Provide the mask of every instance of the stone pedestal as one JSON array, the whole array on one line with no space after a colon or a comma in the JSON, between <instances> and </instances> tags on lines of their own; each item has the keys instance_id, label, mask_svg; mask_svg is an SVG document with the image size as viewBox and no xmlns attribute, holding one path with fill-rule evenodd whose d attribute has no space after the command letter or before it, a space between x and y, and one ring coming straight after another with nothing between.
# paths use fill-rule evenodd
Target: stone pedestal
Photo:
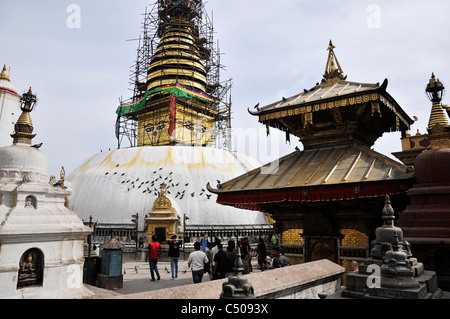
<instances>
[{"instance_id":1,"label":"stone pedestal","mask_svg":"<svg viewBox=\"0 0 450 319\"><path fill-rule=\"evenodd\" d=\"M112 290L112 289L116 289L123 288L123 275L115 276L111 276L104 274L98 274L97 279L97 286L100 288Z\"/></svg>"}]
</instances>

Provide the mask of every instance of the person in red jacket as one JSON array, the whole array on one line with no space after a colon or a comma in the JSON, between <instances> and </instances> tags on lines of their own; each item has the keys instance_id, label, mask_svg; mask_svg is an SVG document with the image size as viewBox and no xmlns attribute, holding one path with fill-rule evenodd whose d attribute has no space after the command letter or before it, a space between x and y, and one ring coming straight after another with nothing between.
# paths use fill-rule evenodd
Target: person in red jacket
<instances>
[{"instance_id":1,"label":"person in red jacket","mask_svg":"<svg viewBox=\"0 0 450 319\"><path fill-rule=\"evenodd\" d=\"M148 245L147 249L149 250L149 256L148 254L150 269L151 277L151 281L155 281L155 277L154 274L155 272L157 276L157 280L160 280L160 276L157 265L158 258L161 253L161 246L159 242L157 242L157 236L153 236L152 238L152 242Z\"/></svg>"}]
</instances>

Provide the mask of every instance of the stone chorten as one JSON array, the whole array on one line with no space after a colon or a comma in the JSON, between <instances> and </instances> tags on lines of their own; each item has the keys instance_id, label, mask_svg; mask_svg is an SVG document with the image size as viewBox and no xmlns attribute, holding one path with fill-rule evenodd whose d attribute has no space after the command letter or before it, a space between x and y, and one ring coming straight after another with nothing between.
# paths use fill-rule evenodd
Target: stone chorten
<instances>
[{"instance_id":1,"label":"stone chorten","mask_svg":"<svg viewBox=\"0 0 450 319\"><path fill-rule=\"evenodd\" d=\"M14 140L13 145L0 147L0 298L81 298L92 293L83 285L84 241L92 229L84 226L80 218L65 206L65 198L71 193L63 188L50 184L46 175L48 158L36 145L31 146L34 135L30 114L36 102L36 97L30 90L21 97L22 114L15 125Z\"/></svg>"},{"instance_id":2,"label":"stone chorten","mask_svg":"<svg viewBox=\"0 0 450 319\"><path fill-rule=\"evenodd\" d=\"M339 293L341 297L345 297L367 299L377 299L381 298L392 299L438 299L442 297L442 292L437 286L437 277L435 272L424 270L423 264L418 262L417 258L413 257L411 253L411 246L403 237L403 233L402 229L394 225L394 211L391 206L389 196L386 196L386 201L382 213L383 225L376 229L376 239L371 243L370 258L366 259L363 263L359 265L358 270L348 273L346 278L347 286ZM335 294L332 298L337 298Z\"/></svg>"}]
</instances>

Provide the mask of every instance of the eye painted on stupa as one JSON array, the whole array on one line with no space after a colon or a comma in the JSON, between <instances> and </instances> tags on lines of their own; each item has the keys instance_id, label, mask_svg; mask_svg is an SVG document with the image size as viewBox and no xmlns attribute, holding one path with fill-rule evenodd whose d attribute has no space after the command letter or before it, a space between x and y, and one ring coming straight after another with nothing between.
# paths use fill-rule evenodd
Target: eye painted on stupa
<instances>
[{"instance_id":1,"label":"eye painted on stupa","mask_svg":"<svg viewBox=\"0 0 450 319\"><path fill-rule=\"evenodd\" d=\"M148 133L152 132L153 130L154 132L154 127L153 123L148 123L150 124L145 125L145 131Z\"/></svg>"},{"instance_id":2,"label":"eye painted on stupa","mask_svg":"<svg viewBox=\"0 0 450 319\"><path fill-rule=\"evenodd\" d=\"M185 122L183 126L187 129L193 131L194 129L194 124L190 121L186 121L188 122Z\"/></svg>"}]
</instances>

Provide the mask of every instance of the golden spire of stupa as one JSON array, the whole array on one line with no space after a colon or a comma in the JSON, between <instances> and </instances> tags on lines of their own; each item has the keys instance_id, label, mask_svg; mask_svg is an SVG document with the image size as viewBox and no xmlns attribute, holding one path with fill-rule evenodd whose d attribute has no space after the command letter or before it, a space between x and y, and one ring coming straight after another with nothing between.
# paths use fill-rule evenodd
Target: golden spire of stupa
<instances>
[{"instance_id":1,"label":"golden spire of stupa","mask_svg":"<svg viewBox=\"0 0 450 319\"><path fill-rule=\"evenodd\" d=\"M430 130L438 124L446 129L450 126L447 119L447 116L441 103L444 87L442 83L436 78L433 72L426 89L427 94L432 102L432 108L430 117L428 125L428 130Z\"/></svg>"},{"instance_id":2,"label":"golden spire of stupa","mask_svg":"<svg viewBox=\"0 0 450 319\"><path fill-rule=\"evenodd\" d=\"M10 82L10 79L7 73L6 69L6 65L5 64L0 74L0 80L5 80Z\"/></svg>"}]
</instances>

